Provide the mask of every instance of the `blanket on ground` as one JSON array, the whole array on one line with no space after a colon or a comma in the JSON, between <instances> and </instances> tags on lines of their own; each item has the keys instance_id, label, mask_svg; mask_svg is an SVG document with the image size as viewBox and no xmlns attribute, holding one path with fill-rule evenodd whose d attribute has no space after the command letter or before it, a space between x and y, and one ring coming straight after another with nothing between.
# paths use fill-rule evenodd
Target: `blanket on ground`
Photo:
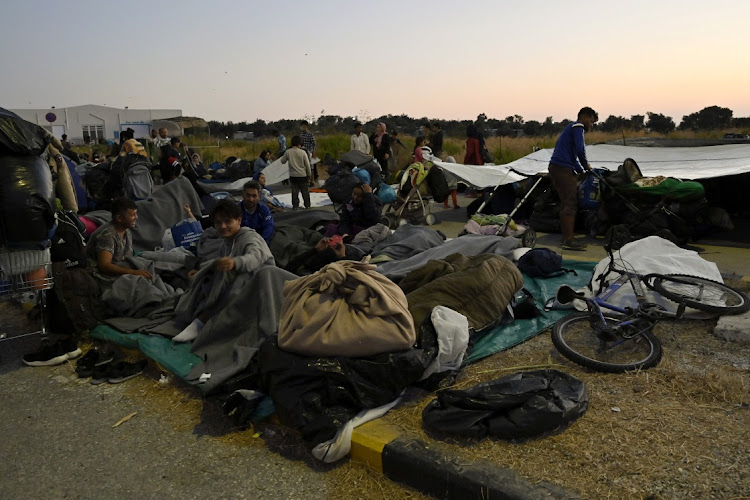
<instances>
[{"instance_id":1,"label":"blanket on ground","mask_svg":"<svg viewBox=\"0 0 750 500\"><path fill-rule=\"evenodd\" d=\"M277 333L279 314L282 303L284 283L289 280L296 279L296 275L274 266L265 266L254 273L246 284L229 297L228 301L221 314L217 315L207 322L193 343L192 352L202 360L192 368L186 379L194 383L200 382L202 374L209 374L209 379L204 376L199 388L206 393L211 392L231 377L245 370L263 342Z\"/></svg>"},{"instance_id":2,"label":"blanket on ground","mask_svg":"<svg viewBox=\"0 0 750 500\"><path fill-rule=\"evenodd\" d=\"M405 292L415 324L421 324L425 317L429 316L435 306L445 306L467 317L470 329L480 330L499 321L515 293L523 287L523 278L517 267L507 258L491 254L486 254L468 257L457 253L440 260L431 260L422 267L410 273L400 281L399 285Z\"/></svg>"},{"instance_id":3,"label":"blanket on ground","mask_svg":"<svg viewBox=\"0 0 750 500\"><path fill-rule=\"evenodd\" d=\"M409 349L416 341L416 333L403 291L390 280L374 271L375 267L364 260L359 262L345 260L330 264L311 276L302 277L286 283L284 287L284 299L279 322L278 344L281 348L299 354L311 356L340 356L359 357Z\"/></svg>"},{"instance_id":4,"label":"blanket on ground","mask_svg":"<svg viewBox=\"0 0 750 500\"><path fill-rule=\"evenodd\" d=\"M403 260L435 247L442 245L445 241L445 235L433 229L423 226L406 224L398 227L392 235L374 246L371 252L373 257L377 257L385 254L393 260Z\"/></svg>"},{"instance_id":5,"label":"blanket on ground","mask_svg":"<svg viewBox=\"0 0 750 500\"><path fill-rule=\"evenodd\" d=\"M445 242L439 246L429 249L403 260L385 263L380 265L377 270L392 280L397 281L401 279L411 272L421 267L430 260L444 258L455 253L460 253L467 256L479 255L488 253L503 256L510 259L513 251L520 246L520 241L515 238L509 237L478 235L467 235Z\"/></svg>"}]
</instances>

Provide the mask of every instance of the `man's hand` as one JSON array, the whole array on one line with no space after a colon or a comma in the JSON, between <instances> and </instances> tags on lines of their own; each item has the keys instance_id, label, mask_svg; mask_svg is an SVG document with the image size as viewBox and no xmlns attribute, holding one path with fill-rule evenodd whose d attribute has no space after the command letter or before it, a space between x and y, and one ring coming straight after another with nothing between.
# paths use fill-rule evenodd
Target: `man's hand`
<instances>
[{"instance_id":1,"label":"man's hand","mask_svg":"<svg viewBox=\"0 0 750 500\"><path fill-rule=\"evenodd\" d=\"M346 249L344 243L340 242L335 245L337 246L332 247L333 252L337 259L341 259L345 258L346 254Z\"/></svg>"},{"instance_id":2,"label":"man's hand","mask_svg":"<svg viewBox=\"0 0 750 500\"><path fill-rule=\"evenodd\" d=\"M373 193L372 188L368 183L367 185L366 183L362 185L362 189L363 193Z\"/></svg>"},{"instance_id":3,"label":"man's hand","mask_svg":"<svg viewBox=\"0 0 750 500\"><path fill-rule=\"evenodd\" d=\"M234 259L231 257L223 257L218 259L216 263L216 269L222 272L226 272L234 269L235 265Z\"/></svg>"},{"instance_id":4,"label":"man's hand","mask_svg":"<svg viewBox=\"0 0 750 500\"><path fill-rule=\"evenodd\" d=\"M588 162L584 167L585 170L587 171L591 171L592 169L591 165Z\"/></svg>"},{"instance_id":5,"label":"man's hand","mask_svg":"<svg viewBox=\"0 0 750 500\"><path fill-rule=\"evenodd\" d=\"M144 277L145 278L151 281L152 277L151 273L146 270L132 270L131 274Z\"/></svg>"},{"instance_id":6,"label":"man's hand","mask_svg":"<svg viewBox=\"0 0 750 500\"><path fill-rule=\"evenodd\" d=\"M314 247L317 252L321 252L325 250L328 246L329 244L330 238L326 237L323 237Z\"/></svg>"}]
</instances>

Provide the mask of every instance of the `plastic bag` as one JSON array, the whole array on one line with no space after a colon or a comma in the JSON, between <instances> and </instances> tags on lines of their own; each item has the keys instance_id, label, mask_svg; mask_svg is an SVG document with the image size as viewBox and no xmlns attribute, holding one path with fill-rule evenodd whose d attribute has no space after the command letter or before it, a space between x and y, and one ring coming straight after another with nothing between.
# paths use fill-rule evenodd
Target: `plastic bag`
<instances>
[{"instance_id":1,"label":"plastic bag","mask_svg":"<svg viewBox=\"0 0 750 500\"><path fill-rule=\"evenodd\" d=\"M48 164L39 156L0 156L0 229L0 243L10 243L22 246L47 241L51 236L55 221L55 201L53 181Z\"/></svg>"},{"instance_id":2,"label":"plastic bag","mask_svg":"<svg viewBox=\"0 0 750 500\"><path fill-rule=\"evenodd\" d=\"M397 198L394 188L389 185L385 183L382 183L377 191L377 195L381 200L385 204L389 204L395 202Z\"/></svg>"},{"instance_id":3,"label":"plastic bag","mask_svg":"<svg viewBox=\"0 0 750 500\"><path fill-rule=\"evenodd\" d=\"M489 436L512 441L520 441L539 437L563 430L586 412L588 405L588 394L584 383L568 374L555 370L540 370L513 374L490 382L477 385L467 390L448 390L439 392L436 399L426 406L422 414L424 428L429 431L454 436L480 439Z\"/></svg>"},{"instance_id":4,"label":"plastic bag","mask_svg":"<svg viewBox=\"0 0 750 500\"><path fill-rule=\"evenodd\" d=\"M174 225L171 229L171 233L173 240L175 246L181 246L189 249L192 247L196 247L201 235L203 232L200 222L190 219L183 219L182 221Z\"/></svg>"}]
</instances>

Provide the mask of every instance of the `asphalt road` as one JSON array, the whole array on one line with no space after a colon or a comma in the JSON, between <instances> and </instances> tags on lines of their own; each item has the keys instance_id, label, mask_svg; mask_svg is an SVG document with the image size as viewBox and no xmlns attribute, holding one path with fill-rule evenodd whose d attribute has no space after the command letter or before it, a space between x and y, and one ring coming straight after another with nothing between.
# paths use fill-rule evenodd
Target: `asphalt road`
<instances>
[{"instance_id":1,"label":"asphalt road","mask_svg":"<svg viewBox=\"0 0 750 500\"><path fill-rule=\"evenodd\" d=\"M199 498L306 499L327 497L325 476L303 462L290 460L263 447L249 447L197 434L193 428L175 425L152 405L127 392L127 382L118 385L104 384L92 387L86 379L77 379L72 363L49 367L8 369L8 365L17 363L4 355L4 372L0 377L0 452L4 469L0 477L0 497L6 499L67 498L178 498L182 499ZM114 423L136 411L137 415L114 429Z\"/></svg>"}]
</instances>

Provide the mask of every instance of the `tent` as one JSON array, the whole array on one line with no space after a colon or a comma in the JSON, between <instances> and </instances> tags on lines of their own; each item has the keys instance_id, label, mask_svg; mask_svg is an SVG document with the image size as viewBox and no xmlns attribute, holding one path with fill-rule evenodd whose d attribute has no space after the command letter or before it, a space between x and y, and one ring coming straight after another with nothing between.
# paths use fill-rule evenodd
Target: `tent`
<instances>
[{"instance_id":1,"label":"tent","mask_svg":"<svg viewBox=\"0 0 750 500\"><path fill-rule=\"evenodd\" d=\"M589 163L594 167L603 167L614 171L627 158L632 158L637 162L643 175L649 177L662 176L688 180L704 179L741 174L750 172L750 144L742 144L696 147L640 147L600 144L585 147ZM549 149L542 149L503 166L526 175L532 175L542 172L546 172L553 150Z\"/></svg>"}]
</instances>

